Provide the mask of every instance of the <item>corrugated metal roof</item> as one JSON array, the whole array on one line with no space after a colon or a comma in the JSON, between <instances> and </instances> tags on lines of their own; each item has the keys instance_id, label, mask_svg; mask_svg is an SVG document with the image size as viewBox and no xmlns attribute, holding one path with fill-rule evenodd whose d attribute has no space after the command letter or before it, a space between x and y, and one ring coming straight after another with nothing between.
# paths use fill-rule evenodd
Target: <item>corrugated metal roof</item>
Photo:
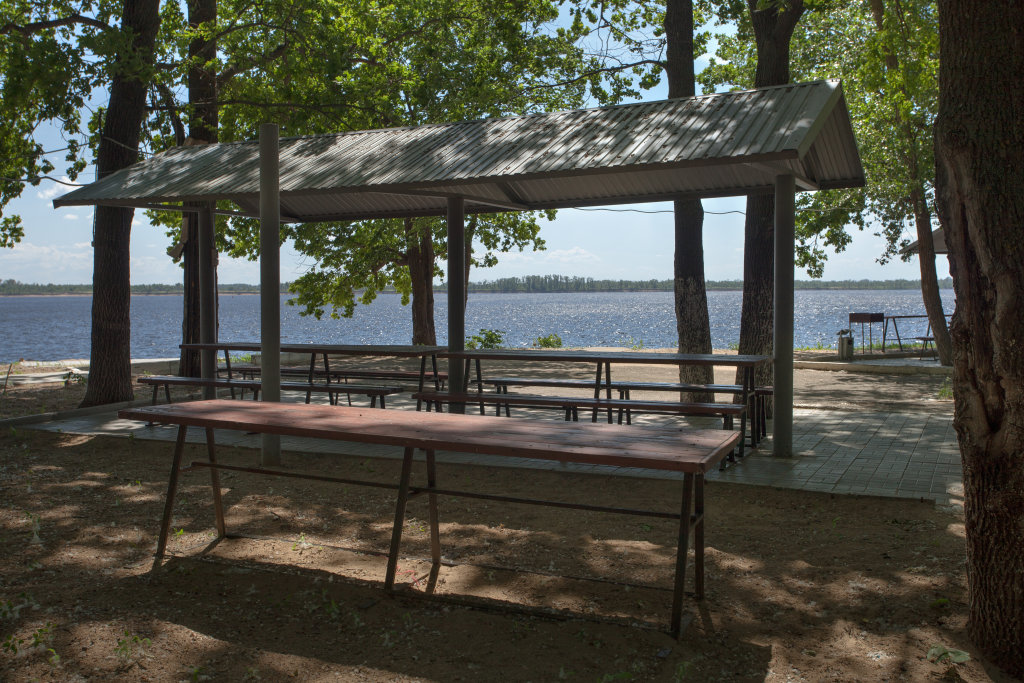
<instances>
[{"instance_id":1,"label":"corrugated metal roof","mask_svg":"<svg viewBox=\"0 0 1024 683\"><path fill-rule=\"evenodd\" d=\"M387 216L444 214L448 195L465 195L467 211L494 211L511 207L545 208L648 201L689 196L728 196L769 188L779 172L795 172L804 189L862 186L864 177L840 84L833 80L737 92L538 115L282 139L280 146L280 179L282 214L289 220L346 220ZM244 213L256 214L260 179L257 141L171 149L54 200L54 206L101 204L143 206L187 200L232 199Z\"/></svg>"},{"instance_id":2,"label":"corrugated metal roof","mask_svg":"<svg viewBox=\"0 0 1024 683\"><path fill-rule=\"evenodd\" d=\"M945 241L943 229L939 228L932 231L932 236L934 251L936 255L941 254L949 254L948 249ZM900 250L900 254L916 254L919 250L919 240L915 240Z\"/></svg>"}]
</instances>

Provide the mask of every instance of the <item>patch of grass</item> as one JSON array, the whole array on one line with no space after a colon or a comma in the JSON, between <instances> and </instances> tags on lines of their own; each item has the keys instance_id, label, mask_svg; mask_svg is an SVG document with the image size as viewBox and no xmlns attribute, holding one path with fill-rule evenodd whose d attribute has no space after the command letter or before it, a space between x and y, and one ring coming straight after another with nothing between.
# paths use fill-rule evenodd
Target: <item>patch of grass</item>
<instances>
[{"instance_id":1,"label":"patch of grass","mask_svg":"<svg viewBox=\"0 0 1024 683\"><path fill-rule=\"evenodd\" d=\"M127 630L123 631L124 638L119 638L114 649L116 656L123 662L128 663L134 658L144 656L146 650L151 644L151 639L134 634Z\"/></svg>"},{"instance_id":2,"label":"patch of grass","mask_svg":"<svg viewBox=\"0 0 1024 683\"><path fill-rule=\"evenodd\" d=\"M954 397L951 378L947 377L943 381L943 382L938 391L938 398L942 400L952 400Z\"/></svg>"},{"instance_id":3,"label":"patch of grass","mask_svg":"<svg viewBox=\"0 0 1024 683\"><path fill-rule=\"evenodd\" d=\"M622 343L629 348L633 350L642 350L645 346L643 339L634 339L633 335L628 335Z\"/></svg>"}]
</instances>

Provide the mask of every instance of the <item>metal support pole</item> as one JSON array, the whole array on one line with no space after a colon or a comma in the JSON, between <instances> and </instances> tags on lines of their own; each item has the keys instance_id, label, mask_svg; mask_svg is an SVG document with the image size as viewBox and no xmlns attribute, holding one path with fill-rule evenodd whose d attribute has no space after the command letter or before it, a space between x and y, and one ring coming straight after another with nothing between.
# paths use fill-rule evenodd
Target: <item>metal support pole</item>
<instances>
[{"instance_id":1,"label":"metal support pole","mask_svg":"<svg viewBox=\"0 0 1024 683\"><path fill-rule=\"evenodd\" d=\"M447 220L448 236L448 345L449 351L463 351L465 347L465 303L466 299L465 254L465 234L464 227L465 211L464 198L451 196L448 200ZM463 391L465 380L464 366L461 359L449 359L449 375L448 392L459 393ZM449 403L449 411L453 413L465 413L465 403Z\"/></svg>"},{"instance_id":2,"label":"metal support pole","mask_svg":"<svg viewBox=\"0 0 1024 683\"><path fill-rule=\"evenodd\" d=\"M262 402L280 402L280 230L279 163L279 140L278 125L265 122L260 129L260 268L261 326L261 358ZM280 465L280 435L264 434L262 438L262 450L261 465Z\"/></svg>"},{"instance_id":3,"label":"metal support pole","mask_svg":"<svg viewBox=\"0 0 1024 683\"><path fill-rule=\"evenodd\" d=\"M216 285L216 249L214 236L215 224L212 204L206 203L198 212L200 315L200 342L204 344L214 344L217 340ZM216 349L211 348L200 351L201 367L201 378L206 379L214 379L217 373ZM204 399L216 399L216 388L211 386L203 389Z\"/></svg>"},{"instance_id":4,"label":"metal support pole","mask_svg":"<svg viewBox=\"0 0 1024 683\"><path fill-rule=\"evenodd\" d=\"M795 179L793 175L780 175L775 178L775 211L774 244L775 251L774 316L774 400L773 456L793 456L793 364L794 316L795 238Z\"/></svg>"}]
</instances>

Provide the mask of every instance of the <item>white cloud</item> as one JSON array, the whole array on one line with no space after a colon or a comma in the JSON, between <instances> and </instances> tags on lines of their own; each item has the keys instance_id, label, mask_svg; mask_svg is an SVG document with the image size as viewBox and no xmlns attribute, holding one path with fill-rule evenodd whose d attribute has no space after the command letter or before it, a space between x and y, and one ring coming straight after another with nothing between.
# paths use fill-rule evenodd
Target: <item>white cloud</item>
<instances>
[{"instance_id":1,"label":"white cloud","mask_svg":"<svg viewBox=\"0 0 1024 683\"><path fill-rule=\"evenodd\" d=\"M541 255L544 261L567 264L568 263L599 263L602 259L597 255L581 247L576 246L568 249L563 249L541 252Z\"/></svg>"},{"instance_id":2,"label":"white cloud","mask_svg":"<svg viewBox=\"0 0 1024 683\"><path fill-rule=\"evenodd\" d=\"M71 213L66 213L68 214L63 214L63 218L67 220L78 220L80 215Z\"/></svg>"},{"instance_id":3,"label":"white cloud","mask_svg":"<svg viewBox=\"0 0 1024 683\"><path fill-rule=\"evenodd\" d=\"M576 246L565 249L557 249L548 251L526 252L512 252L500 254L498 259L505 264L549 264L553 263L564 264L594 264L602 262L601 257L581 247Z\"/></svg>"},{"instance_id":4,"label":"white cloud","mask_svg":"<svg viewBox=\"0 0 1024 683\"><path fill-rule=\"evenodd\" d=\"M0 277L5 279L9 278L30 283L82 284L91 282L93 262L92 251L88 245L74 244L67 247L42 246L27 242L21 242L9 250L0 250Z\"/></svg>"},{"instance_id":5,"label":"white cloud","mask_svg":"<svg viewBox=\"0 0 1024 683\"><path fill-rule=\"evenodd\" d=\"M36 193L39 198L45 200L51 200L70 191L75 188L68 185L64 185L53 181L43 180L51 184ZM68 183L72 182L67 175L61 177L61 181Z\"/></svg>"}]
</instances>

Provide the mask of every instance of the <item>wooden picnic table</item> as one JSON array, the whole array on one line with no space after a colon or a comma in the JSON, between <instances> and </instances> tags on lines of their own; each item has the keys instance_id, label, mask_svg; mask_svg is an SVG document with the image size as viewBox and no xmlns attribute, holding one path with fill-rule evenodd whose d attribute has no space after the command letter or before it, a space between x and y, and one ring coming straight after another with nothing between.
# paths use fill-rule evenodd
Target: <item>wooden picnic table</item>
<instances>
[{"instance_id":1,"label":"wooden picnic table","mask_svg":"<svg viewBox=\"0 0 1024 683\"><path fill-rule=\"evenodd\" d=\"M308 380L311 384L315 381L317 357L322 356L326 383L330 383L331 373L329 356L364 357L420 358L420 365L418 383L418 391L423 392L426 375L426 361L430 358L435 389L441 388L436 357L448 347L419 345L343 345L333 344L304 343L300 344L281 344L280 353L310 354ZM180 344L181 349L189 350L223 352L228 379L232 378L230 352L261 353L263 348L259 342L227 342ZM377 373L378 378L387 379L389 374L385 371Z\"/></svg>"},{"instance_id":2,"label":"wooden picnic table","mask_svg":"<svg viewBox=\"0 0 1024 683\"><path fill-rule=\"evenodd\" d=\"M605 424L575 423L539 423L520 419L296 404L212 400L126 409L118 412L120 418L179 425L153 570L160 567L166 548L187 431L190 427L205 429L208 458L189 466L210 468L217 535L227 536L218 473L220 469L384 488L397 489L393 528L387 562L385 589L393 590L408 497L423 493L428 495L432 566L429 590L435 585L441 562L437 497L442 495L673 519L679 520L678 540L670 630L676 636L680 635L687 553L692 534L695 551L694 594L702 600L704 580L704 476L732 449L740 435L724 431L642 427L628 432ZM680 513L618 508L559 501L539 500L437 488L435 453L436 449L478 454L673 471L684 475ZM336 478L313 473L229 465L217 462L214 429L221 429L397 446L404 449L400 480L388 483ZM410 482L415 450L425 451L426 485L414 485Z\"/></svg>"},{"instance_id":3,"label":"wooden picnic table","mask_svg":"<svg viewBox=\"0 0 1024 683\"><path fill-rule=\"evenodd\" d=\"M599 398L603 389L607 400L611 400L613 388L611 373L611 363L628 364L714 366L743 368L742 404L749 407L755 386L754 372L758 366L772 361L772 356L728 354L695 354L618 351L546 350L472 349L461 351L443 351L438 354L441 358L462 359L465 365L463 392L468 389L471 362L475 364L478 391L483 391L481 360L591 363L595 365L594 397ZM740 419L740 433L745 435L747 422L745 412ZM613 412L609 409L606 414L609 423L613 422ZM752 435L752 444L757 444L757 439Z\"/></svg>"}]
</instances>

